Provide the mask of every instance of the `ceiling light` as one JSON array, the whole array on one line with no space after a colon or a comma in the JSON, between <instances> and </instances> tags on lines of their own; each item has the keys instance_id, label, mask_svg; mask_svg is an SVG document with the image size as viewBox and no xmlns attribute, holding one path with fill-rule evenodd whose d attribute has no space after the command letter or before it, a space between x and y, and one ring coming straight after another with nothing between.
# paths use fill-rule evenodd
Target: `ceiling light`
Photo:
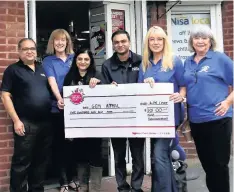
<instances>
[{"instance_id":1,"label":"ceiling light","mask_svg":"<svg viewBox=\"0 0 234 192\"><path fill-rule=\"evenodd\" d=\"M77 38L78 41L84 41L88 39L82 38Z\"/></svg>"},{"instance_id":2,"label":"ceiling light","mask_svg":"<svg viewBox=\"0 0 234 192\"><path fill-rule=\"evenodd\" d=\"M91 33L88 31L83 31L80 33Z\"/></svg>"}]
</instances>

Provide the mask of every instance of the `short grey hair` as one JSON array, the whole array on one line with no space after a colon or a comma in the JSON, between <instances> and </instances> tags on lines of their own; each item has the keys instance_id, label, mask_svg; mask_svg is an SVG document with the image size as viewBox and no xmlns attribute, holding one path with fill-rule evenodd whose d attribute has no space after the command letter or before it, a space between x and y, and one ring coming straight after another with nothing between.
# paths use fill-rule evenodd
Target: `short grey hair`
<instances>
[{"instance_id":1,"label":"short grey hair","mask_svg":"<svg viewBox=\"0 0 234 192\"><path fill-rule=\"evenodd\" d=\"M193 38L198 37L208 37L210 40L211 45L210 49L213 50L215 50L217 45L217 43L214 37L212 30L206 25L199 25L197 26L190 31L190 35L188 43L188 50L191 52L195 52L194 48L193 47Z\"/></svg>"}]
</instances>

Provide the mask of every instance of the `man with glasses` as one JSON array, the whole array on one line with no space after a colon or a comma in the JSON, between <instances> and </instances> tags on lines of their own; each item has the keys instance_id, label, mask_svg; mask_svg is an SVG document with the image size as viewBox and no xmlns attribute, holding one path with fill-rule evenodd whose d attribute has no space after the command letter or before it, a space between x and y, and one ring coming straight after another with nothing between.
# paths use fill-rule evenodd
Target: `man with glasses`
<instances>
[{"instance_id":1,"label":"man with glasses","mask_svg":"<svg viewBox=\"0 0 234 192\"><path fill-rule=\"evenodd\" d=\"M127 31L123 30L118 30L112 34L112 41L115 52L112 57L105 61L102 67L102 72L107 84L120 84L137 83L138 80L139 66L142 60L141 56L134 53L130 50L130 37ZM115 162L115 171L116 179L118 186L118 192L142 192L141 188L144 176L144 163L143 156L145 138L130 138L128 139L131 152L133 167L132 166L131 187L126 181L127 172L126 169L126 163L125 159L126 155L126 144L127 138L111 138L111 140L114 152Z\"/></svg>"},{"instance_id":2,"label":"man with glasses","mask_svg":"<svg viewBox=\"0 0 234 192\"><path fill-rule=\"evenodd\" d=\"M44 192L43 183L51 145L51 127L49 122L50 106L50 92L46 77L42 66L36 63L37 52L35 42L29 38L24 38L18 42L19 61L7 67L4 73L1 88L2 93L1 98L6 110L10 116L13 122L14 146L14 152L12 160L10 175L10 192Z\"/></svg>"}]
</instances>

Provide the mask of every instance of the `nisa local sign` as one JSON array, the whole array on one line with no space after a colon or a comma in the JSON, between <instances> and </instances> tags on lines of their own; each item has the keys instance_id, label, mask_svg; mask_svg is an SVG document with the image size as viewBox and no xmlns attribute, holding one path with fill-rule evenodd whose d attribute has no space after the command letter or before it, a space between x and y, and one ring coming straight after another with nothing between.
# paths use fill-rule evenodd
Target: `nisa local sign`
<instances>
[{"instance_id":1,"label":"nisa local sign","mask_svg":"<svg viewBox=\"0 0 234 192\"><path fill-rule=\"evenodd\" d=\"M172 24L177 25L183 25L198 24L210 24L210 18L207 18L203 17L205 18L194 17L192 14L190 18L189 18L186 16L182 16L178 17L178 16L171 19L172 23Z\"/></svg>"}]
</instances>

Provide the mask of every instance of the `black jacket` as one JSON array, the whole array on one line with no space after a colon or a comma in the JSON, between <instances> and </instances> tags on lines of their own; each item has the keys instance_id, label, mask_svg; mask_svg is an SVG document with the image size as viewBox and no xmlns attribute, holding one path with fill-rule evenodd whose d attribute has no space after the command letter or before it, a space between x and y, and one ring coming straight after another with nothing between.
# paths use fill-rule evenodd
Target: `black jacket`
<instances>
[{"instance_id":1,"label":"black jacket","mask_svg":"<svg viewBox=\"0 0 234 192\"><path fill-rule=\"evenodd\" d=\"M141 63L142 59L142 57L141 56L136 54L131 51L130 50L131 54L129 55L131 55L128 60L129 65L126 65L128 66L126 70L126 67L118 58L117 53L114 53L112 57L105 61L102 66L102 73L105 80L105 83L108 84L112 83L114 81L119 84L136 83L137 83L138 79L139 67Z\"/></svg>"}]
</instances>

